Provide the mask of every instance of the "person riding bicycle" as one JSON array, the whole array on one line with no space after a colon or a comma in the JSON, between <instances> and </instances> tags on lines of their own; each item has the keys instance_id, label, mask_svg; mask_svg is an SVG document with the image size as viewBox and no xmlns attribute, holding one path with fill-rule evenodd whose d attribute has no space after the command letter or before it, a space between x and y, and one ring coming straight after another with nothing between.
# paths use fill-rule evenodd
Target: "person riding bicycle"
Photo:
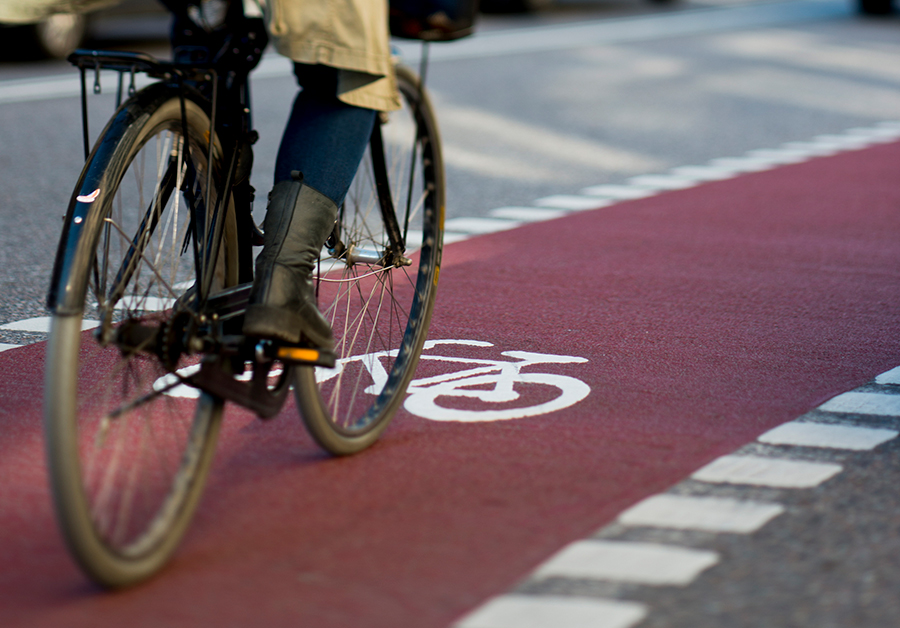
<instances>
[{"instance_id":1,"label":"person riding bicycle","mask_svg":"<svg viewBox=\"0 0 900 628\"><path fill-rule=\"evenodd\" d=\"M278 52L294 61L294 73L301 89L295 98L277 154L274 180L263 225L264 245L256 261L255 277L243 328L245 335L297 343L305 340L318 348L332 349L334 341L330 324L318 311L311 277L322 246L332 232L339 210L362 158L378 114L401 107L391 60L387 0L264 0L258 4L243 3L246 19L264 18L268 32ZM231 10L226 0L203 0L176 7L174 0L163 0L176 14L172 46L191 41L200 27L209 33L223 25Z\"/></svg>"}]
</instances>

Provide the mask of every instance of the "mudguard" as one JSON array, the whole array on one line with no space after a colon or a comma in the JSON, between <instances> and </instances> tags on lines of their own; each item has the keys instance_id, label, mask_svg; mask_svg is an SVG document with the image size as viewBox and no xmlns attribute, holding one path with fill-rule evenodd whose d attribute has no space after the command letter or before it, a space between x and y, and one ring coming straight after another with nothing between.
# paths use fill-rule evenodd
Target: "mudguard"
<instances>
[{"instance_id":1,"label":"mudguard","mask_svg":"<svg viewBox=\"0 0 900 628\"><path fill-rule=\"evenodd\" d=\"M139 133L148 119L162 103L180 95L178 86L156 83L139 91L120 106L99 137L84 166L69 202L55 259L47 303L48 310L57 315L75 315L83 313L88 269L93 260L100 224L109 213L115 190L119 183L114 177L116 162L129 159L132 155L124 153L122 145L130 145L129 137ZM203 103L201 97L187 96L199 104Z\"/></svg>"}]
</instances>

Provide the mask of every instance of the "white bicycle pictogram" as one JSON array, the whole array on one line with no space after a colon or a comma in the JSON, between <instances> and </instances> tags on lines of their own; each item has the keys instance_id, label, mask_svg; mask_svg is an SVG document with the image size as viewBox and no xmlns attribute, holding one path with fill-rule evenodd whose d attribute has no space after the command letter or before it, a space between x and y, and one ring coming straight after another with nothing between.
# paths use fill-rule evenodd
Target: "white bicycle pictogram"
<instances>
[{"instance_id":1,"label":"white bicycle pictogram","mask_svg":"<svg viewBox=\"0 0 900 628\"><path fill-rule=\"evenodd\" d=\"M590 388L585 382L570 376L539 372L522 372L525 368L537 365L585 363L587 359L581 357L547 354L522 351L505 351L500 354L513 360L498 360L431 354L431 350L441 345L464 346L476 348L492 348L494 343L472 340L435 340L426 342L420 360L458 365L459 369L433 376L414 379L407 388L408 396L404 403L405 409L416 416L435 421L483 422L516 419L546 414L572 406L585 398L590 392ZM374 394L383 389L388 377L382 359L396 356L396 351L370 353L341 359L333 369L317 368L316 377L318 384L339 376L350 363L359 362L368 372L373 382L361 393ZM495 408L490 407L517 401L522 396L516 387L548 386L557 390L549 400L531 406ZM167 390L166 395L177 397L197 397L200 393L197 389L184 385L171 388L178 378L174 374L159 379L154 386ZM446 403L454 399L475 399L483 405L481 409L466 409L450 407ZM200 368L196 365L181 369L177 374L183 377L190 376ZM281 368L274 368L269 376L276 379L281 374ZM247 380L251 374L246 373L236 379Z\"/></svg>"},{"instance_id":2,"label":"white bicycle pictogram","mask_svg":"<svg viewBox=\"0 0 900 628\"><path fill-rule=\"evenodd\" d=\"M590 392L590 386L576 378L559 374L522 372L527 367L538 365L584 363L589 360L581 357L557 355L520 351L505 351L500 354L514 360L496 360L431 354L429 351L441 345L451 345L481 348L493 347L493 343L471 340L435 340L426 342L419 361L435 361L469 367L438 375L414 379L407 388L408 396L404 404L406 410L419 417L437 421L481 422L516 419L545 414L569 407L585 398ZM359 361L371 375L373 384L362 392L371 394L382 389L388 377L381 359L397 355L394 351L372 353L350 357L340 361L333 369L317 369L317 379L320 383L339 376L348 363ZM535 405L496 409L489 406L514 402L522 396L516 386L534 385L552 387L558 391L548 400ZM454 399L475 399L488 407L481 409L466 409L449 407L440 403L441 398L448 401Z\"/></svg>"}]
</instances>

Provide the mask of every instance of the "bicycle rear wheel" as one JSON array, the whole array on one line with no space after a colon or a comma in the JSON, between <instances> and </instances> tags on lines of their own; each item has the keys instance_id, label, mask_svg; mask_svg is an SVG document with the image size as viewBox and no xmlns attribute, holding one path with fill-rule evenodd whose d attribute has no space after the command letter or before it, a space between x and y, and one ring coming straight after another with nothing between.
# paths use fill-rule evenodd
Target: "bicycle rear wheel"
<instances>
[{"instance_id":1,"label":"bicycle rear wheel","mask_svg":"<svg viewBox=\"0 0 900 628\"><path fill-rule=\"evenodd\" d=\"M209 293L237 283L238 249L233 211L228 211L216 263L207 262L209 236L196 237L212 227L222 150L214 139L213 163L208 159L209 117L200 97L185 99L185 121L177 92L158 84L140 92L122 106L103 133L81 176L69 214L86 213L83 219L74 218L63 238L56 269L71 264L65 290L74 291L76 305L58 306L52 321L45 378L45 429L50 479L58 519L69 549L88 575L105 587L122 587L143 580L159 569L175 549L198 502L213 455L223 402L184 384L181 379L197 369L201 355L191 352L189 338L204 318L198 308L205 289L199 278L205 268L211 274ZM84 224L76 242L74 224ZM227 215L220 206L217 216Z\"/></svg>"},{"instance_id":2,"label":"bicycle rear wheel","mask_svg":"<svg viewBox=\"0 0 900 628\"><path fill-rule=\"evenodd\" d=\"M440 140L434 112L414 73L399 67L396 74L404 106L381 125L388 181L379 181L372 153L380 150L371 143L339 215L337 249L322 251L316 283L319 307L333 327L336 343L337 363L334 369L303 367L296 369L295 394L305 424L316 441L329 452L339 455L353 453L375 443L402 402L425 341L433 309L442 251L445 192ZM406 246L403 263L385 263L389 242L380 208L379 190L390 195Z\"/></svg>"}]
</instances>

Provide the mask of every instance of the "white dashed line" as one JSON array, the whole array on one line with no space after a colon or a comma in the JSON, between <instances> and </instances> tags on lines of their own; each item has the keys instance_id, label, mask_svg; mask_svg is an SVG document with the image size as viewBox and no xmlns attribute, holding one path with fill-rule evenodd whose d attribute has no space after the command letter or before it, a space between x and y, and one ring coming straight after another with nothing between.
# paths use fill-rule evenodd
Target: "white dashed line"
<instances>
[{"instance_id":1,"label":"white dashed line","mask_svg":"<svg viewBox=\"0 0 900 628\"><path fill-rule=\"evenodd\" d=\"M471 236L471 234L465 233L461 233L445 232L443 240L444 244L449 244L469 239Z\"/></svg>"},{"instance_id":2,"label":"white dashed line","mask_svg":"<svg viewBox=\"0 0 900 628\"><path fill-rule=\"evenodd\" d=\"M793 421L777 427L765 433L758 438L759 442L776 445L786 445L853 450L870 450L881 444L898 436L898 432L893 430L853 426Z\"/></svg>"},{"instance_id":3,"label":"white dashed line","mask_svg":"<svg viewBox=\"0 0 900 628\"><path fill-rule=\"evenodd\" d=\"M836 154L841 150L836 146L819 142L788 142L783 145L786 148L790 148L805 151L810 157L823 156L828 156Z\"/></svg>"},{"instance_id":4,"label":"white dashed line","mask_svg":"<svg viewBox=\"0 0 900 628\"><path fill-rule=\"evenodd\" d=\"M621 200L630 200L648 197L655 195L655 191L650 189L624 185L598 185L585 188L581 190L581 194L589 196L594 196L602 198Z\"/></svg>"},{"instance_id":5,"label":"white dashed line","mask_svg":"<svg viewBox=\"0 0 900 628\"><path fill-rule=\"evenodd\" d=\"M534 204L541 207L547 207L577 211L601 208L613 204L614 200L610 199L596 198L574 195L554 195L535 200Z\"/></svg>"},{"instance_id":6,"label":"white dashed line","mask_svg":"<svg viewBox=\"0 0 900 628\"><path fill-rule=\"evenodd\" d=\"M814 142L825 143L847 150L852 150L864 148L873 143L870 138L854 134L847 135L845 134L830 134L826 135L820 135L813 138Z\"/></svg>"},{"instance_id":7,"label":"white dashed line","mask_svg":"<svg viewBox=\"0 0 900 628\"><path fill-rule=\"evenodd\" d=\"M512 594L494 598L455 624L456 628L629 628L643 619L647 613L646 605L632 602L563 596L532 596Z\"/></svg>"},{"instance_id":8,"label":"white dashed line","mask_svg":"<svg viewBox=\"0 0 900 628\"><path fill-rule=\"evenodd\" d=\"M534 574L536 578L563 577L621 581L656 586L685 586L694 580L701 572L717 563L719 559L717 552L650 543L602 540L586 540L572 543L539 567Z\"/></svg>"},{"instance_id":9,"label":"white dashed line","mask_svg":"<svg viewBox=\"0 0 900 628\"><path fill-rule=\"evenodd\" d=\"M890 384L900 385L900 366L897 367L877 376L874 381L881 385Z\"/></svg>"},{"instance_id":10,"label":"white dashed line","mask_svg":"<svg viewBox=\"0 0 900 628\"><path fill-rule=\"evenodd\" d=\"M639 187L662 191L665 190L679 190L694 187L699 183L699 179L675 175L667 174L661 175L642 175L629 178L628 183Z\"/></svg>"},{"instance_id":11,"label":"white dashed line","mask_svg":"<svg viewBox=\"0 0 900 628\"><path fill-rule=\"evenodd\" d=\"M748 157L736 157L734 158L719 158L711 160L710 164L716 166L733 170L738 173L744 173L757 172L772 169L777 165L768 159Z\"/></svg>"},{"instance_id":12,"label":"white dashed line","mask_svg":"<svg viewBox=\"0 0 900 628\"><path fill-rule=\"evenodd\" d=\"M776 164L786 164L799 163L807 160L812 156L810 152L802 150L786 148L783 147L778 149L767 149L753 150L746 152L747 156L760 159L768 160Z\"/></svg>"},{"instance_id":13,"label":"white dashed line","mask_svg":"<svg viewBox=\"0 0 900 628\"><path fill-rule=\"evenodd\" d=\"M837 464L786 460L751 456L730 455L719 458L692 474L691 479L709 483L723 483L743 485L765 486L779 488L811 488L821 484L841 471L842 467Z\"/></svg>"},{"instance_id":14,"label":"white dashed line","mask_svg":"<svg viewBox=\"0 0 900 628\"><path fill-rule=\"evenodd\" d=\"M493 217L524 222L536 222L554 219L568 214L567 210L560 209L527 207L502 207L490 211L489 215Z\"/></svg>"},{"instance_id":15,"label":"white dashed line","mask_svg":"<svg viewBox=\"0 0 900 628\"><path fill-rule=\"evenodd\" d=\"M36 317L0 325L0 330L19 331L37 333L49 333L50 329L51 317ZM99 321L87 320L82 320L82 330L91 329L99 325Z\"/></svg>"},{"instance_id":16,"label":"white dashed line","mask_svg":"<svg viewBox=\"0 0 900 628\"><path fill-rule=\"evenodd\" d=\"M834 412L875 415L884 416L895 416L900 415L900 395L896 395L867 392L848 392L835 397L818 408L825 411Z\"/></svg>"},{"instance_id":17,"label":"white dashed line","mask_svg":"<svg viewBox=\"0 0 900 628\"><path fill-rule=\"evenodd\" d=\"M687 177L697 180L698 182L722 180L732 178L738 174L738 171L731 169L706 165L707 166L684 166L673 168L670 172L676 175Z\"/></svg>"},{"instance_id":18,"label":"white dashed line","mask_svg":"<svg viewBox=\"0 0 900 628\"><path fill-rule=\"evenodd\" d=\"M737 500L728 498L683 496L679 495L662 494L649 497L621 514L617 520L623 525L717 532L744 533L752 533L783 512L784 508L779 504Z\"/></svg>"},{"instance_id":19,"label":"white dashed line","mask_svg":"<svg viewBox=\"0 0 900 628\"><path fill-rule=\"evenodd\" d=\"M515 221L499 219L470 217L472 218L456 218L445 221L445 228L453 232L460 232L472 234L486 234L511 229L520 226L521 223Z\"/></svg>"}]
</instances>

